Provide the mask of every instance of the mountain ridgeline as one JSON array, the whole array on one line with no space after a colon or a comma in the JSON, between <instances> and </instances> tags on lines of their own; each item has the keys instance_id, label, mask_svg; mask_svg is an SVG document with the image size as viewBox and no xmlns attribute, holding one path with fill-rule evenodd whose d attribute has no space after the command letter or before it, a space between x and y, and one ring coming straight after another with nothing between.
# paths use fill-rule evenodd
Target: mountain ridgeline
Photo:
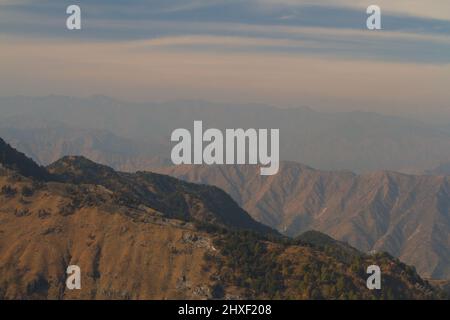
<instances>
[{"instance_id":1,"label":"mountain ridgeline","mask_svg":"<svg viewBox=\"0 0 450 320\"><path fill-rule=\"evenodd\" d=\"M41 180L46 180L50 178L50 176L46 169L38 165L32 160L24 155L23 153L19 152L13 148L2 139L0 139L0 163L3 167L11 169L16 171L20 174L26 177L30 177Z\"/></svg>"},{"instance_id":2,"label":"mountain ridgeline","mask_svg":"<svg viewBox=\"0 0 450 320\"><path fill-rule=\"evenodd\" d=\"M2 141L0 145L0 154L9 155L2 158L0 173L0 298L7 299L299 299L427 299L446 298L445 293L420 278L413 268L384 253L368 255L318 232L310 232L294 239L289 239L255 221L224 192L216 187L188 183L168 176L146 172L122 173L84 158L72 156L62 158L45 169L31 164L27 158ZM383 273L381 290L369 290L366 286L366 267L373 264L379 265ZM82 290L68 290L65 285L66 268L70 265L78 265L82 273ZM23 163L34 169L31 173L23 168Z\"/></svg>"},{"instance_id":3,"label":"mountain ridgeline","mask_svg":"<svg viewBox=\"0 0 450 320\"><path fill-rule=\"evenodd\" d=\"M294 162L285 162L280 165L280 172L272 177L260 177L257 166L174 166L157 171L191 182L214 185L226 191L255 219L278 230L286 235L295 236L312 229L326 233L336 239L346 242L364 252L375 251L386 251L403 261L416 267L423 277L438 279L450 279L450 176L410 175L386 171L382 171L357 175L347 171L321 171Z\"/></svg>"},{"instance_id":4,"label":"mountain ridgeline","mask_svg":"<svg viewBox=\"0 0 450 320\"><path fill-rule=\"evenodd\" d=\"M304 163L323 170L350 170L360 172L385 169L406 172L421 172L450 161L450 132L437 126L409 119L366 112L320 112L304 107L286 109L263 105L242 105L224 104L201 101L176 101L161 103L133 103L100 96L77 98L58 96L42 97L18 97L0 98L0 135L41 164L46 165L67 154L82 155L120 170L132 171L153 169L154 157L170 159L171 144L170 139L171 133L178 128L192 128L194 120L203 121L204 127L224 130L228 128L275 128L280 130L280 159Z\"/></svg>"},{"instance_id":5,"label":"mountain ridgeline","mask_svg":"<svg viewBox=\"0 0 450 320\"><path fill-rule=\"evenodd\" d=\"M56 180L74 184L92 184L101 185L114 193L120 202L128 206L138 207L144 205L157 210L170 218L176 218L188 221L193 220L239 229L245 229L267 233L276 232L251 218L249 214L239 207L231 197L219 188L189 183L169 176L146 172L129 173L117 172L106 166L95 163L83 157L71 156L66 156L47 167L49 171Z\"/></svg>"}]
</instances>

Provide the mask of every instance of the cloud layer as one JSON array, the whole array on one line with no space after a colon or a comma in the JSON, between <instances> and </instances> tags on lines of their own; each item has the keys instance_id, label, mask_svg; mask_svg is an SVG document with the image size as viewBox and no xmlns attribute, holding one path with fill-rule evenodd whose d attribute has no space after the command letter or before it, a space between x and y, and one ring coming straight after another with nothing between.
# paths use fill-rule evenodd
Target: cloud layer
<instances>
[{"instance_id":1,"label":"cloud layer","mask_svg":"<svg viewBox=\"0 0 450 320\"><path fill-rule=\"evenodd\" d=\"M0 0L0 48L2 55L0 62L0 95L61 93L75 95L101 93L129 98L146 99L196 98L222 100L232 97L241 101L253 101L283 104L308 104L330 108L334 105L356 109L384 110L403 109L419 110L425 103L438 110L447 109L450 96L444 83L450 83L450 2L441 0L377 0L383 11L383 31L372 32L365 29L365 9L372 1L328 0L303 1L285 0L191 0L117 1L85 0L76 1L82 7L83 30L72 32L65 29L65 9L73 1L29 0Z\"/></svg>"}]
</instances>

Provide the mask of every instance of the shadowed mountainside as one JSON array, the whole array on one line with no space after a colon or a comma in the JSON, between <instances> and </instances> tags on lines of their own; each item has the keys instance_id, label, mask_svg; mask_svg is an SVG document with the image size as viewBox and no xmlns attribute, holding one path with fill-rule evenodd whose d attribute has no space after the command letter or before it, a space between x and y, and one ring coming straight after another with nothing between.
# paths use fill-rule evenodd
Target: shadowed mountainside
<instances>
[{"instance_id":1,"label":"shadowed mountainside","mask_svg":"<svg viewBox=\"0 0 450 320\"><path fill-rule=\"evenodd\" d=\"M262 232L269 233L273 230L261 224L252 219L245 211L240 208L230 196L217 187L188 183L168 176L147 172L128 173L118 172L109 167L95 163L83 157L67 156L48 166L48 170L57 180L75 184L88 184L101 185L114 193L120 202L129 206L137 207L144 205L165 213L168 217L186 220L193 220L241 229L247 229Z\"/></svg>"},{"instance_id":2,"label":"shadowed mountainside","mask_svg":"<svg viewBox=\"0 0 450 320\"><path fill-rule=\"evenodd\" d=\"M0 163L3 167L11 169L16 171L20 174L27 177L33 177L40 180L45 180L50 178L50 176L46 170L46 169L38 165L32 160L24 155L23 153L19 152L13 148L2 139L0 137Z\"/></svg>"},{"instance_id":3,"label":"shadowed mountainside","mask_svg":"<svg viewBox=\"0 0 450 320\"><path fill-rule=\"evenodd\" d=\"M252 166L177 166L157 170L190 182L203 183L220 187L228 193L257 220L290 236L294 236L311 229L318 230L366 252L373 251L386 251L417 268L421 276L443 279L450 279L450 178L442 176L410 175L384 171L359 175L343 171L321 171L296 163L286 162L281 164L279 174L269 177L260 176L258 167Z\"/></svg>"},{"instance_id":4,"label":"shadowed mountainside","mask_svg":"<svg viewBox=\"0 0 450 320\"><path fill-rule=\"evenodd\" d=\"M445 297L444 293L434 288L418 276L414 269L385 254L367 255L317 232L309 233L293 240L283 237L254 221L222 191L214 187L196 185L158 174L144 173L124 174L81 157L66 157L51 165L49 178L46 182L33 176L25 177L14 169L19 166L1 166L0 174L0 299L193 299L226 298L251 299L260 298L305 299L425 299ZM382 290L369 291L366 287L366 266L377 263L383 271ZM82 289L70 291L65 287L66 267L73 264L79 265L82 271ZM0 152L10 151L10 147L2 143ZM17 162L27 161L24 155L18 154Z\"/></svg>"}]
</instances>

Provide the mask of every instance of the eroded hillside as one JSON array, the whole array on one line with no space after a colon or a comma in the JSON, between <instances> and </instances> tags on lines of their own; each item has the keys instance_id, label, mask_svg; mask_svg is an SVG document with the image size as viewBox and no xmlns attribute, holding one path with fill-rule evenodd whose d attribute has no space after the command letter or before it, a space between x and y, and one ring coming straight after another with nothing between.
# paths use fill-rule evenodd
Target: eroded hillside
<instances>
[{"instance_id":1,"label":"eroded hillside","mask_svg":"<svg viewBox=\"0 0 450 320\"><path fill-rule=\"evenodd\" d=\"M159 171L190 182L210 184L221 188L230 194L254 218L292 237L311 229L321 231L339 240L344 241L365 252L374 251L385 251L416 267L422 276L437 279L449 279L450 272L450 178L444 176L410 175L384 171L359 175L344 171L322 171L292 162L283 162L277 175L269 177L260 177L258 167L252 166L177 166L162 169Z\"/></svg>"},{"instance_id":2,"label":"eroded hillside","mask_svg":"<svg viewBox=\"0 0 450 320\"><path fill-rule=\"evenodd\" d=\"M270 299L425 299L445 297L444 293L434 288L418 276L414 269L385 254L367 255L319 233L312 233L296 239L286 238L254 221L222 191L214 187L190 184L166 176L147 173L124 174L82 158L73 157L63 159L51 167L49 181L36 176L25 177L12 167L0 167L0 298L7 299L224 299L230 298L245 299L265 298ZM372 264L378 264L382 271L382 290L368 290L366 286L366 267ZM70 265L78 265L82 272L82 290L72 290L65 288L66 268Z\"/></svg>"}]
</instances>

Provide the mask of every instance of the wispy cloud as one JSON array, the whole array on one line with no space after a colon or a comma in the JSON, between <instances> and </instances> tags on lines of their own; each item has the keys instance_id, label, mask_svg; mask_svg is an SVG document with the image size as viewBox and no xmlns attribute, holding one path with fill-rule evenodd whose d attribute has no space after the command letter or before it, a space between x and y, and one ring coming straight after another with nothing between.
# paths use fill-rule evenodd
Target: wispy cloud
<instances>
[{"instance_id":1,"label":"wispy cloud","mask_svg":"<svg viewBox=\"0 0 450 320\"><path fill-rule=\"evenodd\" d=\"M40 0L0 0L0 70L0 94L36 92L47 93L97 93L148 98L226 98L231 96L241 100L269 102L302 102L322 105L336 103L361 106L366 101L380 101L380 106L433 104L441 107L447 105L450 98L446 84L450 83L450 0L380 0L376 1L354 0L246 0L114 0L78 0L82 10L83 30L74 32L65 29L66 6L74 1ZM372 32L365 29L365 7L374 1L383 8L383 31Z\"/></svg>"},{"instance_id":2,"label":"wispy cloud","mask_svg":"<svg viewBox=\"0 0 450 320\"><path fill-rule=\"evenodd\" d=\"M436 63L443 64L450 63L450 57L444 52L450 52L450 38L439 35L420 35L398 32L389 32L369 34L365 31L348 29L306 28L296 27L277 27L268 29L258 26L234 26L222 26L223 30L241 30L235 34L247 34L247 36L213 35L202 35L166 36L140 41L142 50L150 50L159 49L190 52L229 52L278 53L288 55L300 55L321 57L333 57L343 59L349 59L393 61L404 63L414 62L419 63ZM233 32L226 32L226 34L233 34Z\"/></svg>"},{"instance_id":3,"label":"wispy cloud","mask_svg":"<svg viewBox=\"0 0 450 320\"><path fill-rule=\"evenodd\" d=\"M300 7L310 5L317 5L326 6L343 7L360 10L362 11L370 5L376 4L381 7L383 12L390 14L394 14L402 16L418 17L443 20L450 20L450 2L447 0L378 0L371 0L260 0L264 5L272 7L278 7L282 5L293 7Z\"/></svg>"},{"instance_id":4,"label":"wispy cloud","mask_svg":"<svg viewBox=\"0 0 450 320\"><path fill-rule=\"evenodd\" d=\"M166 1L158 0L150 1L138 0L130 1L118 0L113 3L98 0L80 1L83 12L83 31L69 33L65 28L65 11L66 1L41 1L25 0L15 3L3 0L2 4L6 9L0 11L0 34L21 37L33 37L63 39L67 41L79 40L88 41L124 41L147 40L177 51L209 50L246 52L253 51L326 56L351 59L365 59L425 63L449 63L450 21L419 18L406 15L395 16L389 15L383 17L383 31L371 32L365 29L365 10L360 9L369 1L336 1L250 0L246 1L226 0ZM407 6L405 1L397 0L395 6L382 0L381 4L391 8L388 12L396 12L405 7L405 12L414 11ZM439 0L427 1L436 3L445 9L446 5Z\"/></svg>"},{"instance_id":5,"label":"wispy cloud","mask_svg":"<svg viewBox=\"0 0 450 320\"><path fill-rule=\"evenodd\" d=\"M243 101L256 101L270 103L291 103L331 105L331 104L364 107L391 108L409 106L442 106L449 101L450 64L437 66L362 60L339 60L319 57L262 52L258 53L233 52L223 53L203 51L191 52L160 49L178 42L215 42L215 38L171 39L148 41L90 43L77 41L63 45L58 41L17 40L11 41L0 37L0 49L3 58L0 63L0 68L8 77L0 77L0 94L19 89L34 93L54 93L76 95L98 93L129 98L152 99L198 98L226 100L231 97ZM157 46L158 50L148 50L148 46ZM230 43L244 40L229 38Z\"/></svg>"}]
</instances>

